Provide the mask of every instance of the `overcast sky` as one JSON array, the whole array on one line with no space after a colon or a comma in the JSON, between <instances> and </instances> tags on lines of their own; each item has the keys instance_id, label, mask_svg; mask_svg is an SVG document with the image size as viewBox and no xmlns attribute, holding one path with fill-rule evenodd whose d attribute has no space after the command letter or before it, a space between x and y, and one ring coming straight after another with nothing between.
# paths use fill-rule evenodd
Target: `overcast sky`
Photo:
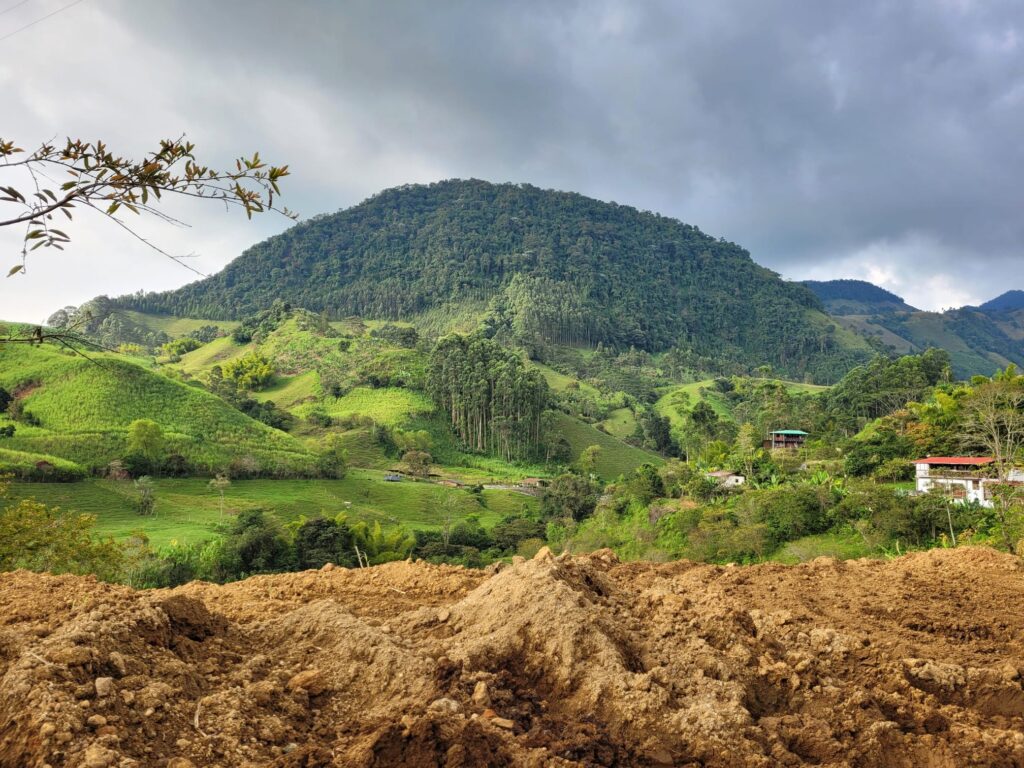
<instances>
[{"instance_id":1,"label":"overcast sky","mask_svg":"<svg viewBox=\"0 0 1024 768\"><path fill-rule=\"evenodd\" d=\"M658 2L640 0L332 2L245 0L81 0L50 18L0 41L0 135L26 147L52 137L102 138L124 153L142 154L160 138L186 134L212 164L258 149L267 160L292 166L284 201L305 216L346 208L387 186L455 177L520 182L573 191L667 214L746 247L755 260L791 279L868 278L928 310L981 302L1011 288L1024 288L1021 250L1024 245L1024 6L1013 0L865 0ZM38 250L30 258L28 274L0 280L0 318L38 321L63 304L77 304L96 295L171 288L196 276L136 242L108 221L83 215L70 229L74 241L65 252ZM206 273L215 272L247 246L289 226L287 220L265 216L252 221L206 202L171 206L192 225L185 230L148 221L139 230ZM0 38L67 5L71 0L0 0ZM1 275L17 260L20 244L14 233L0 229Z\"/></svg>"}]
</instances>

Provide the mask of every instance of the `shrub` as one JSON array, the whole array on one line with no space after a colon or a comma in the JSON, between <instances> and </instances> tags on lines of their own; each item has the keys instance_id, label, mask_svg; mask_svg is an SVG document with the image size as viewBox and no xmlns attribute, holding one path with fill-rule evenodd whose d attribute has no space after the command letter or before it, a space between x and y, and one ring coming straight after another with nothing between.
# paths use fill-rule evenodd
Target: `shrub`
<instances>
[{"instance_id":1,"label":"shrub","mask_svg":"<svg viewBox=\"0 0 1024 768\"><path fill-rule=\"evenodd\" d=\"M564 518L580 521L592 515L596 507L600 494L600 486L589 479L575 474L563 474L552 481L544 491L541 498L541 514L545 519Z\"/></svg>"},{"instance_id":2,"label":"shrub","mask_svg":"<svg viewBox=\"0 0 1024 768\"><path fill-rule=\"evenodd\" d=\"M311 424L315 426L326 428L331 426L333 422L331 417L322 406L316 406L309 411L307 417L307 421Z\"/></svg>"},{"instance_id":3,"label":"shrub","mask_svg":"<svg viewBox=\"0 0 1024 768\"><path fill-rule=\"evenodd\" d=\"M495 546L504 551L515 550L522 541L533 538L543 539L545 535L545 524L540 521L519 517L514 518L507 518L493 528L491 533Z\"/></svg>"},{"instance_id":4,"label":"shrub","mask_svg":"<svg viewBox=\"0 0 1024 768\"><path fill-rule=\"evenodd\" d=\"M261 354L253 352L235 360L230 361L222 367L224 377L235 381L239 388L247 390L258 390L266 386L273 378L275 371L273 364L268 358Z\"/></svg>"},{"instance_id":5,"label":"shrub","mask_svg":"<svg viewBox=\"0 0 1024 768\"><path fill-rule=\"evenodd\" d=\"M15 504L0 506L0 572L21 568L56 573L96 574L102 578L113 579L120 575L124 558L122 546L110 539L98 539L94 534L94 517L87 515L68 514L31 500L23 500ZM5 488L0 487L0 496Z\"/></svg>"},{"instance_id":6,"label":"shrub","mask_svg":"<svg viewBox=\"0 0 1024 768\"><path fill-rule=\"evenodd\" d=\"M303 521L296 531L294 541L296 565L298 569L307 569L318 568L329 562L341 565L351 565L355 561L351 532L345 523L322 517L318 517Z\"/></svg>"},{"instance_id":7,"label":"shrub","mask_svg":"<svg viewBox=\"0 0 1024 768\"><path fill-rule=\"evenodd\" d=\"M807 535L824 532L832 522L831 509L834 504L830 490L824 486L796 485L745 493L736 504L737 515L765 526L768 540L772 546Z\"/></svg>"}]
</instances>

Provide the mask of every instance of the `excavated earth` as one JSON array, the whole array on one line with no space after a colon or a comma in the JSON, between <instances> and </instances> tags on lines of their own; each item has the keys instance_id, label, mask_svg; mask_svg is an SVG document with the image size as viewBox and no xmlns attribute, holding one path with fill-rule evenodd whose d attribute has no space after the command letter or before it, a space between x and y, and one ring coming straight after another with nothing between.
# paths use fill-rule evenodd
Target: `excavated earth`
<instances>
[{"instance_id":1,"label":"excavated earth","mask_svg":"<svg viewBox=\"0 0 1024 768\"><path fill-rule=\"evenodd\" d=\"M890 562L817 560L801 566L717 567L686 562L621 564L608 552L555 559L548 553L489 572L405 562L356 571L339 568L249 579L224 586L194 583L170 591L137 591L84 578L18 572L0 575L0 767L57 767L322 766L853 766L1024 766L1024 570L1019 559L979 547L914 554Z\"/></svg>"}]
</instances>

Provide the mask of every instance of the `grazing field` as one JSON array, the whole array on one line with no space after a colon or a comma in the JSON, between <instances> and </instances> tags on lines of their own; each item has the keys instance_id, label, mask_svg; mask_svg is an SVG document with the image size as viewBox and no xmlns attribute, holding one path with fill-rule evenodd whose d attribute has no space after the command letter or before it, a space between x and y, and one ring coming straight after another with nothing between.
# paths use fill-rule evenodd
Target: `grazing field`
<instances>
[{"instance_id":1,"label":"grazing field","mask_svg":"<svg viewBox=\"0 0 1024 768\"><path fill-rule=\"evenodd\" d=\"M207 371L215 365L221 365L243 356L250 350L250 346L236 343L231 336L225 336L214 340L182 356L180 362L176 364L179 369L186 373L194 376Z\"/></svg>"},{"instance_id":2,"label":"grazing field","mask_svg":"<svg viewBox=\"0 0 1024 768\"><path fill-rule=\"evenodd\" d=\"M225 493L225 516L220 515L220 495L209 489L207 479L156 479L156 515L144 517L136 514L134 485L129 481L89 480L76 483L14 483L10 494L15 498L33 497L64 510L95 515L99 534L121 538L143 530L156 548L173 542L198 542L215 536L243 509L260 508L271 512L284 523L322 513L331 517L343 512L352 520L379 521L385 527L401 525L409 529L439 529L442 525L442 500L451 493L459 500L458 520L475 513L488 528L510 514L518 514L537 503L534 498L512 491L484 491L479 498L467 491L448 489L434 483L405 480L395 483L383 481L383 472L354 469L342 480L234 480Z\"/></svg>"},{"instance_id":3,"label":"grazing field","mask_svg":"<svg viewBox=\"0 0 1024 768\"><path fill-rule=\"evenodd\" d=\"M229 333L238 325L238 321L210 320L178 317L166 315L158 315L129 310L120 310L129 320L152 331L162 331L172 338L183 336L202 327L211 325Z\"/></svg>"},{"instance_id":4,"label":"grazing field","mask_svg":"<svg viewBox=\"0 0 1024 768\"><path fill-rule=\"evenodd\" d=\"M660 389L661 395L654 408L660 415L668 418L673 426L683 426L686 414L702 400L708 404L721 419L734 420L729 402L723 394L714 389L715 381L711 378L687 384ZM827 390L828 386L799 382L751 378L750 382L780 382L790 394L815 394Z\"/></svg>"},{"instance_id":5,"label":"grazing field","mask_svg":"<svg viewBox=\"0 0 1024 768\"><path fill-rule=\"evenodd\" d=\"M703 400L714 409L715 413L722 419L732 419L731 411L725 401L718 393L711 391L714 384L712 378L674 387L668 388L655 404L655 409L658 414L669 419L673 426L682 426L685 421L685 415L699 402Z\"/></svg>"},{"instance_id":6,"label":"grazing field","mask_svg":"<svg viewBox=\"0 0 1024 768\"><path fill-rule=\"evenodd\" d=\"M546 365L531 360L528 364L541 372L551 389L556 392L560 392L568 390L572 385L577 385L580 391L591 396L596 396L600 394L598 390L592 385L562 373L553 369Z\"/></svg>"},{"instance_id":7,"label":"grazing field","mask_svg":"<svg viewBox=\"0 0 1024 768\"><path fill-rule=\"evenodd\" d=\"M367 417L378 423L390 426L399 426L414 416L430 413L433 409L433 403L423 394L416 391L394 387L375 389L367 387L356 387L340 398L324 398L323 408L333 419L343 419L353 417ZM304 415L309 410L300 408L299 413Z\"/></svg>"},{"instance_id":8,"label":"grazing field","mask_svg":"<svg viewBox=\"0 0 1024 768\"><path fill-rule=\"evenodd\" d=\"M15 436L5 440L5 448L60 456L90 467L99 467L124 455L128 425L138 419L151 419L163 428L167 453L178 452L196 466L218 469L238 456L251 456L259 467L299 472L310 463L310 452L293 437L246 416L213 394L161 375L118 355L97 355L91 360L69 355L48 347L8 347L0 351L0 386L18 395L26 410L41 423L33 428L19 424Z\"/></svg>"},{"instance_id":9,"label":"grazing field","mask_svg":"<svg viewBox=\"0 0 1024 768\"><path fill-rule=\"evenodd\" d=\"M617 439L565 414L558 413L556 417L556 421L558 433L565 437L571 447L573 460L577 459L582 451L590 445L598 445L602 449L596 464L596 470L603 479L610 481L616 479L620 474L627 473L645 463L660 465L664 463L663 458L652 452L625 444Z\"/></svg>"},{"instance_id":10,"label":"grazing field","mask_svg":"<svg viewBox=\"0 0 1024 768\"><path fill-rule=\"evenodd\" d=\"M291 376L278 376L271 385L260 391L252 393L252 397L259 401L273 401L275 405L288 411L307 401L315 398L319 393L320 387L318 374L313 370L302 374Z\"/></svg>"},{"instance_id":11,"label":"grazing field","mask_svg":"<svg viewBox=\"0 0 1024 768\"><path fill-rule=\"evenodd\" d=\"M835 531L821 534L811 535L786 543L767 559L787 564L808 562L818 557L831 557L841 560L855 559L865 557L878 557L877 549L870 547L856 531Z\"/></svg>"},{"instance_id":12,"label":"grazing field","mask_svg":"<svg viewBox=\"0 0 1024 768\"><path fill-rule=\"evenodd\" d=\"M619 439L625 439L631 437L635 432L638 425L637 421L631 409L627 408L621 408L613 411L609 414L608 418L600 423L608 433Z\"/></svg>"}]
</instances>

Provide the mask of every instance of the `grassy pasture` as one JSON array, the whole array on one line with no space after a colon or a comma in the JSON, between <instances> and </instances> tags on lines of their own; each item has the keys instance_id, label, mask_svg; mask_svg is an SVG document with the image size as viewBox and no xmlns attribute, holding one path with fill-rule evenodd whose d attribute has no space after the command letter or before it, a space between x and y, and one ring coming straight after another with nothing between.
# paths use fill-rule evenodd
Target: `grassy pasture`
<instances>
[{"instance_id":1,"label":"grassy pasture","mask_svg":"<svg viewBox=\"0 0 1024 768\"><path fill-rule=\"evenodd\" d=\"M238 321L209 320L150 314L131 310L120 310L127 318L135 323L152 331L162 331L172 338L183 336L204 326L213 325L224 331L229 332L239 325Z\"/></svg>"},{"instance_id":2,"label":"grassy pasture","mask_svg":"<svg viewBox=\"0 0 1024 768\"><path fill-rule=\"evenodd\" d=\"M663 458L652 452L626 444L609 435L602 432L587 424L560 412L556 417L557 430L570 444L574 461L590 445L599 445L602 450L596 465L597 472L606 480L613 480L621 474L626 473L645 463L659 465L664 463Z\"/></svg>"},{"instance_id":3,"label":"grassy pasture","mask_svg":"<svg viewBox=\"0 0 1024 768\"><path fill-rule=\"evenodd\" d=\"M323 400L323 408L334 420L360 416L372 418L375 422L389 426L399 426L417 415L429 414L433 409L431 401L422 393L402 388L392 387L377 389L366 387L355 387L339 399L328 397ZM297 413L304 416L311 406L297 408Z\"/></svg>"},{"instance_id":4,"label":"grassy pasture","mask_svg":"<svg viewBox=\"0 0 1024 768\"><path fill-rule=\"evenodd\" d=\"M468 491L448 489L434 483L406 481L391 483L383 481L383 472L353 468L343 480L235 480L225 493L225 517L220 516L220 496L209 489L206 478L156 479L156 515L142 518L134 509L135 494L131 481L89 480L76 483L14 483L11 494L15 498L32 497L65 510L95 515L99 534L122 538L138 530L146 533L154 547L200 541L214 537L241 510L253 508L267 509L285 524L303 515L312 516L321 513L333 516L343 512L352 520L379 521L385 527L401 525L409 529L438 529L442 526L441 505L446 495L453 494L459 499L458 518L477 513L488 528L508 514L517 514L537 503L532 497L510 491L483 491L482 503Z\"/></svg>"},{"instance_id":5,"label":"grassy pasture","mask_svg":"<svg viewBox=\"0 0 1024 768\"><path fill-rule=\"evenodd\" d=\"M18 426L15 436L6 440L4 448L57 455L88 466L100 466L124 454L127 428L135 419L148 418L158 423L164 430L168 452L179 452L195 464L218 466L239 455L251 455L260 465L300 469L311 460L307 449L293 437L249 418L209 392L157 374L120 355L96 355L91 361L46 347L7 347L0 350L0 387L21 393L26 409L40 420L41 427Z\"/></svg>"}]
</instances>

